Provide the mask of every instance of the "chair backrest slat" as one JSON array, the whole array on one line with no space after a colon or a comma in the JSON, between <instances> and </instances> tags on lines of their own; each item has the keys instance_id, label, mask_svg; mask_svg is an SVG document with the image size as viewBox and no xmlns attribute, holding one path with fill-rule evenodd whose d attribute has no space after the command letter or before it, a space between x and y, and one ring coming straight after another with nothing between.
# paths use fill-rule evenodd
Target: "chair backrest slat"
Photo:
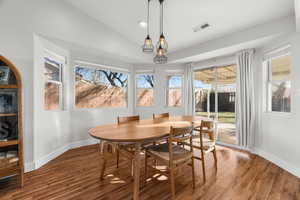
<instances>
[{"instance_id":1,"label":"chair backrest slat","mask_svg":"<svg viewBox=\"0 0 300 200\"><path fill-rule=\"evenodd\" d=\"M169 113L164 113L160 114L153 114L153 119L167 118L170 116Z\"/></svg>"},{"instance_id":2,"label":"chair backrest slat","mask_svg":"<svg viewBox=\"0 0 300 200\"><path fill-rule=\"evenodd\" d=\"M174 137L172 138L172 142L176 142L180 143L185 142L190 139L190 136L183 136L181 137Z\"/></svg>"},{"instance_id":3,"label":"chair backrest slat","mask_svg":"<svg viewBox=\"0 0 300 200\"><path fill-rule=\"evenodd\" d=\"M129 116L125 117L118 117L117 121L118 119L118 124L123 124L135 121L139 121L140 119L140 117L138 116Z\"/></svg>"},{"instance_id":4,"label":"chair backrest slat","mask_svg":"<svg viewBox=\"0 0 300 200\"><path fill-rule=\"evenodd\" d=\"M171 131L170 136L171 138L182 135L191 134L193 130L193 126L188 126L190 127L171 127Z\"/></svg>"},{"instance_id":5,"label":"chair backrest slat","mask_svg":"<svg viewBox=\"0 0 300 200\"><path fill-rule=\"evenodd\" d=\"M208 134L210 140L215 141L217 140L217 136L215 128L216 128L215 125L215 121L208 121L202 120L204 121L201 121L200 131L202 135L204 134Z\"/></svg>"}]
</instances>

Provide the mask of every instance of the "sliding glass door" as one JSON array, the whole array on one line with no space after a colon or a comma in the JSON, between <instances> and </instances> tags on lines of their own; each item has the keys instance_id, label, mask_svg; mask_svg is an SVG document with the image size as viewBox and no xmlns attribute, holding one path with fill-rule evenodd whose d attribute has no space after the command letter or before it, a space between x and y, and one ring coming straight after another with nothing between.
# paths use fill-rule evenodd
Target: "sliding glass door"
<instances>
[{"instance_id":1,"label":"sliding glass door","mask_svg":"<svg viewBox=\"0 0 300 200\"><path fill-rule=\"evenodd\" d=\"M222 143L234 145L237 144L236 133L235 106L236 82L236 65L231 65L217 67L213 67L205 69L197 70L194 73L194 81L195 103L195 109L196 115L201 116L208 117L214 119L218 121L218 141Z\"/></svg>"},{"instance_id":2,"label":"sliding glass door","mask_svg":"<svg viewBox=\"0 0 300 200\"><path fill-rule=\"evenodd\" d=\"M216 97L215 93L216 89L215 84L215 78L216 68L210 68L208 69L200 70L195 72L194 74L194 78L195 106L195 110L197 115L211 118L215 118L216 116L215 110L216 106L215 101L216 103Z\"/></svg>"}]
</instances>

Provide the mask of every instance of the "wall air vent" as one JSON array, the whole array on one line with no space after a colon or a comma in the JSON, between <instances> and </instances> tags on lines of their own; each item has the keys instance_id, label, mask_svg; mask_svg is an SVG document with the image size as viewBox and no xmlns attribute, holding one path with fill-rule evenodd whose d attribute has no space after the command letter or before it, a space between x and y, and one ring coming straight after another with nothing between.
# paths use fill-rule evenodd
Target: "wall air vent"
<instances>
[{"instance_id":1,"label":"wall air vent","mask_svg":"<svg viewBox=\"0 0 300 200\"><path fill-rule=\"evenodd\" d=\"M211 24L205 23L200 25L199 25L193 28L194 33L195 32L199 32L197 31L203 30L211 26L209 25Z\"/></svg>"}]
</instances>

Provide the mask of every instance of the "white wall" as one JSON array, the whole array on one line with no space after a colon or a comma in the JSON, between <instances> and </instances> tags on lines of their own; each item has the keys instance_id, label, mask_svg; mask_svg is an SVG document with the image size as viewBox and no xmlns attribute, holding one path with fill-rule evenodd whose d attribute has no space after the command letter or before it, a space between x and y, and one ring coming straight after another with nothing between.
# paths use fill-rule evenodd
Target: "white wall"
<instances>
[{"instance_id":1,"label":"white wall","mask_svg":"<svg viewBox=\"0 0 300 200\"><path fill-rule=\"evenodd\" d=\"M300 177L300 136L299 132L300 128L300 73L300 33L294 33L292 34L286 35L257 50L256 55L255 67L256 75L255 74L256 81L255 92L256 90L257 112L258 116L257 120L256 149L257 153L261 155L267 159L272 161L283 168ZM291 107L292 111L290 114L270 113L266 113L264 108L263 75L262 61L264 53L282 46L288 45L287 44L291 45L291 62L292 80L292 103Z\"/></svg>"},{"instance_id":2,"label":"white wall","mask_svg":"<svg viewBox=\"0 0 300 200\"><path fill-rule=\"evenodd\" d=\"M70 99L71 108L70 109L70 119L71 117L70 126L70 130L71 136L70 141L73 143L78 141L87 140L91 137L87 134L87 130L96 126L111 123L117 123L117 117L121 115L128 116L133 114L133 89L134 77L133 72L132 65L127 64L113 60L108 59L97 55L87 55L83 52L73 52L71 60L73 61L70 72L71 79L70 83L71 87L75 85L74 68L75 64L74 61L78 60L83 61L88 61L91 63L113 66L124 69L124 70L128 71L129 75L128 100L128 106L123 108L114 108L92 109L77 109L74 107L75 103L75 99L73 98ZM71 88L71 97L74 97L74 90L75 89Z\"/></svg>"},{"instance_id":3,"label":"white wall","mask_svg":"<svg viewBox=\"0 0 300 200\"><path fill-rule=\"evenodd\" d=\"M64 49L49 41L35 35L34 40L34 94L34 159L35 169L40 167L64 152L71 148L94 143L98 141L92 139L88 133L88 129L101 125L116 122L117 116L122 115L132 115L133 111L132 110L133 100L132 87L129 87L128 96L128 107L122 108L75 109L75 92L74 88L75 82L74 69L76 61L86 61L97 64L104 65L109 63L109 66L113 66L122 68L128 72L131 78L132 67L130 65L116 61L110 60L97 55L88 55L83 52ZM67 58L67 63L64 67L64 109L59 111L45 111L43 108L44 104L43 100L44 94L44 83L45 81L42 76L44 68L43 61L43 56L44 48ZM132 81L130 80L128 85L132 86Z\"/></svg>"},{"instance_id":4,"label":"white wall","mask_svg":"<svg viewBox=\"0 0 300 200\"><path fill-rule=\"evenodd\" d=\"M33 139L34 152L35 168L39 167L49 160L48 156L54 152L60 149L64 148L64 146L68 144L70 131L69 128L70 118L68 110L68 106L66 103L64 110L50 111L44 110L44 92L45 79L43 75L44 71L44 53L46 49L60 56L64 56L68 61L70 57L69 51L63 49L44 39L40 37L35 35L34 38L34 59L33 82L33 114L33 125L34 141ZM69 73L64 73L63 76L65 89L64 94L65 101L68 102L69 92L68 85L69 79L70 81ZM70 67L68 64L64 65L64 70L67 71Z\"/></svg>"},{"instance_id":5,"label":"white wall","mask_svg":"<svg viewBox=\"0 0 300 200\"><path fill-rule=\"evenodd\" d=\"M154 112L156 114L168 112L172 115L184 115L185 113L184 101L181 107L168 107L166 104L166 96L167 80L167 76L168 74L177 73L182 73L183 77L184 75L184 69L185 65L181 64L170 64L162 66L163 65L149 65L141 64L139 65L134 65L134 70L138 72L138 71L149 70L154 72L154 106L150 107L138 107L134 105L134 113L141 116L141 118L151 118ZM183 92L184 95L184 89L182 92Z\"/></svg>"},{"instance_id":6,"label":"white wall","mask_svg":"<svg viewBox=\"0 0 300 200\"><path fill-rule=\"evenodd\" d=\"M132 68L130 65L116 61L107 59L97 55L88 55L82 51L81 52L64 49L49 41L41 37L34 35L34 42L34 107L34 167L35 169L40 167L64 152L71 148L94 143L98 141L92 139L88 134L88 130L93 127L109 123L114 123L119 115L132 115L133 111L132 110L133 100L132 87L129 87L128 96L128 107L122 108L75 109L75 92L74 88L75 82L74 69L76 61L85 61L101 65L107 65L122 68L128 72L132 79ZM46 111L43 109L44 105L43 99L44 95L44 80L42 75L44 70L43 59L44 48L59 55L67 57L67 63L64 67L64 109L56 111ZM132 81L130 80L128 85L132 86Z\"/></svg>"},{"instance_id":7,"label":"white wall","mask_svg":"<svg viewBox=\"0 0 300 200\"><path fill-rule=\"evenodd\" d=\"M79 145L90 139L87 132L88 128L94 127L95 125L114 122L118 114L132 114L132 104L130 101L128 109L120 109L108 110L100 109L80 111L73 109L71 100L67 106L65 111L57 112L47 112L43 111L43 97L42 93L44 84L41 79L42 75L42 64L39 59L34 59L34 34L47 38L47 40L35 38L36 49L41 49L44 43L50 43L55 49L59 49L59 46L63 46L69 56L75 59L86 58L88 61L92 56L99 64L108 64L112 65L116 64L120 67L129 68L127 61L136 61L147 59L147 56L141 53L140 48L128 40L105 25L85 15L76 9L60 0L28 0L24 1L14 0L5 0L0 2L0 22L1 26L0 37L0 54L7 58L17 66L21 73L24 87L24 137L25 165L26 171L33 169L40 166L69 148ZM64 76L71 78L73 64L69 62L68 71ZM71 82L66 86L68 89L66 95L70 97L73 96ZM91 51L96 55L90 56ZM86 119L84 124L81 119ZM45 42L50 39L53 42ZM117 53L118 57L114 57Z\"/></svg>"}]
</instances>

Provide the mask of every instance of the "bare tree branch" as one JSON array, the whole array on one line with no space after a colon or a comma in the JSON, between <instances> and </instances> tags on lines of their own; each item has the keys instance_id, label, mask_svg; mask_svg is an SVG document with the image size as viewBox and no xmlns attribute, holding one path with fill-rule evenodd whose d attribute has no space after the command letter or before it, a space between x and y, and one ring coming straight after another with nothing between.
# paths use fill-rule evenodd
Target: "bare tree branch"
<instances>
[{"instance_id":1,"label":"bare tree branch","mask_svg":"<svg viewBox=\"0 0 300 200\"><path fill-rule=\"evenodd\" d=\"M153 75L143 75L145 79L153 89L154 86L154 79Z\"/></svg>"}]
</instances>

